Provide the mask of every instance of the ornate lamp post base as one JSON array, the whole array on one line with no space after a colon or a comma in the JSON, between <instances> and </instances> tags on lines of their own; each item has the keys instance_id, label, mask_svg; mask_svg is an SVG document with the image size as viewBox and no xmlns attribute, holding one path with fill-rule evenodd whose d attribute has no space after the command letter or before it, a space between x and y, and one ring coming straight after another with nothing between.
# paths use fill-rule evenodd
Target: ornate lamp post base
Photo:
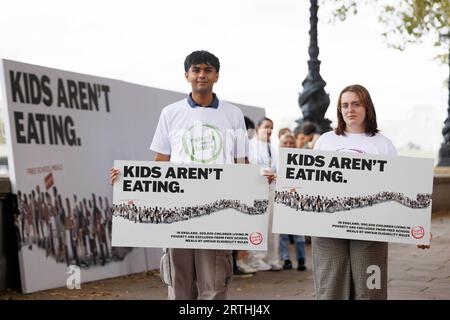
<instances>
[{"instance_id":1,"label":"ornate lamp post base","mask_svg":"<svg viewBox=\"0 0 450 320\"><path fill-rule=\"evenodd\" d=\"M444 138L444 142L441 145L439 152L439 159L438 166L450 166L450 44L449 46L449 73L448 88L449 94L448 101L447 118L444 122L444 127L442 130L442 134ZM450 32L444 34L440 34L441 39L445 39L450 41Z\"/></svg>"},{"instance_id":2,"label":"ornate lamp post base","mask_svg":"<svg viewBox=\"0 0 450 320\"><path fill-rule=\"evenodd\" d=\"M437 165L438 166L446 166L450 167L450 145L447 143L442 143L439 152L439 161Z\"/></svg>"},{"instance_id":3,"label":"ornate lamp post base","mask_svg":"<svg viewBox=\"0 0 450 320\"><path fill-rule=\"evenodd\" d=\"M320 75L320 62L318 59L319 50L317 40L317 26L318 20L317 15L318 9L317 0L311 0L310 17L310 24L311 28L309 32L310 36L310 42L308 50L309 55L308 68L308 74L302 83L303 89L299 97L298 102L304 118L297 119L296 121L300 127L305 121L311 121L317 125L319 133L323 133L331 130L330 125L331 121L324 118L325 114L330 102L329 96L324 89L326 83Z\"/></svg>"}]
</instances>

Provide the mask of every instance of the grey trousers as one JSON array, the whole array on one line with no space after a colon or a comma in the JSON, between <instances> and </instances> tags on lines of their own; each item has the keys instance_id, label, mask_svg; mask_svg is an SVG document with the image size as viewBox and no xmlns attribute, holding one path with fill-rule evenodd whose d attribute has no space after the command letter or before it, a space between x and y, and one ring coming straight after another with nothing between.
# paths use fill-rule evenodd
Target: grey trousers
<instances>
[{"instance_id":1,"label":"grey trousers","mask_svg":"<svg viewBox=\"0 0 450 320\"><path fill-rule=\"evenodd\" d=\"M162 255L160 268L162 280L168 285L168 299L173 300L222 300L226 299L227 290L232 277L232 250L187 249L167 249Z\"/></svg>"},{"instance_id":2,"label":"grey trousers","mask_svg":"<svg viewBox=\"0 0 450 320\"><path fill-rule=\"evenodd\" d=\"M387 299L387 283L388 243L382 242L327 238L312 237L313 266L316 297L320 300L369 300L376 299L383 300Z\"/></svg>"}]
</instances>

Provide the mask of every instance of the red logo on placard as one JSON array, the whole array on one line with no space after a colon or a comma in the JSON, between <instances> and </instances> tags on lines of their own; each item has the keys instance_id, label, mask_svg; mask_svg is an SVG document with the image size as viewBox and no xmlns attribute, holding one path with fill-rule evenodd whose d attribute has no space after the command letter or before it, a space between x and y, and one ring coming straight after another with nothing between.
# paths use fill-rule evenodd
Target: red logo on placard
<instances>
[{"instance_id":1,"label":"red logo on placard","mask_svg":"<svg viewBox=\"0 0 450 320\"><path fill-rule=\"evenodd\" d=\"M254 245L258 245L262 242L263 238L262 234L259 232L254 232L249 235L249 241Z\"/></svg>"},{"instance_id":2,"label":"red logo on placard","mask_svg":"<svg viewBox=\"0 0 450 320\"><path fill-rule=\"evenodd\" d=\"M424 228L421 226L416 226L412 228L411 229L411 233L412 237L416 239L420 239L423 238L424 234Z\"/></svg>"}]
</instances>

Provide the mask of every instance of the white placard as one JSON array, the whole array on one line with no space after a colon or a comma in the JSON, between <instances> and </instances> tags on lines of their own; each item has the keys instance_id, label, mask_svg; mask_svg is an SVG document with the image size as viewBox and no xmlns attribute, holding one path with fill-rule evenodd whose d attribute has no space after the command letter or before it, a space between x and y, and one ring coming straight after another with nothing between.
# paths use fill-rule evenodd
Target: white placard
<instances>
[{"instance_id":1,"label":"white placard","mask_svg":"<svg viewBox=\"0 0 450 320\"><path fill-rule=\"evenodd\" d=\"M220 165L185 165L166 162L116 161L114 166L122 172L114 185L113 208L113 245L123 246L146 247L258 250L267 250L267 226L268 185L267 180L261 175L259 166L242 164Z\"/></svg>"},{"instance_id":2,"label":"white placard","mask_svg":"<svg viewBox=\"0 0 450 320\"><path fill-rule=\"evenodd\" d=\"M374 155L281 148L280 153L274 212L273 232L326 237L419 244L429 244L431 214L431 202L433 175L433 159Z\"/></svg>"}]
</instances>

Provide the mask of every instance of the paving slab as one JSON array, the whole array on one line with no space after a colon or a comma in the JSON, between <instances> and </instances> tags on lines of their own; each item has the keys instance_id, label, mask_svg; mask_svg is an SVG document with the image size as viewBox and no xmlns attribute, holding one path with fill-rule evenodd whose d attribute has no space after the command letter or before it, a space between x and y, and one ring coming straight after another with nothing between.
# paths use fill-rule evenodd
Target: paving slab
<instances>
[{"instance_id":1,"label":"paving slab","mask_svg":"<svg viewBox=\"0 0 450 320\"><path fill-rule=\"evenodd\" d=\"M430 250L422 250L410 245L400 244L389 244L388 299L397 300L450 300L450 212L432 214L432 226L433 238ZM101 280L82 284L81 290L70 290L66 288L61 288L28 294L10 291L0 292L0 299L27 300L58 299L56 300L82 299L99 300L165 300L167 295L167 287L160 281L158 270L151 270L146 272L110 279ZM311 300L315 299L311 259L311 247L308 243L306 250L306 260L307 270L302 272L295 269L290 270L259 272L250 278L234 278L230 286L228 298L235 300ZM292 245L290 250L294 250Z\"/></svg>"}]
</instances>

